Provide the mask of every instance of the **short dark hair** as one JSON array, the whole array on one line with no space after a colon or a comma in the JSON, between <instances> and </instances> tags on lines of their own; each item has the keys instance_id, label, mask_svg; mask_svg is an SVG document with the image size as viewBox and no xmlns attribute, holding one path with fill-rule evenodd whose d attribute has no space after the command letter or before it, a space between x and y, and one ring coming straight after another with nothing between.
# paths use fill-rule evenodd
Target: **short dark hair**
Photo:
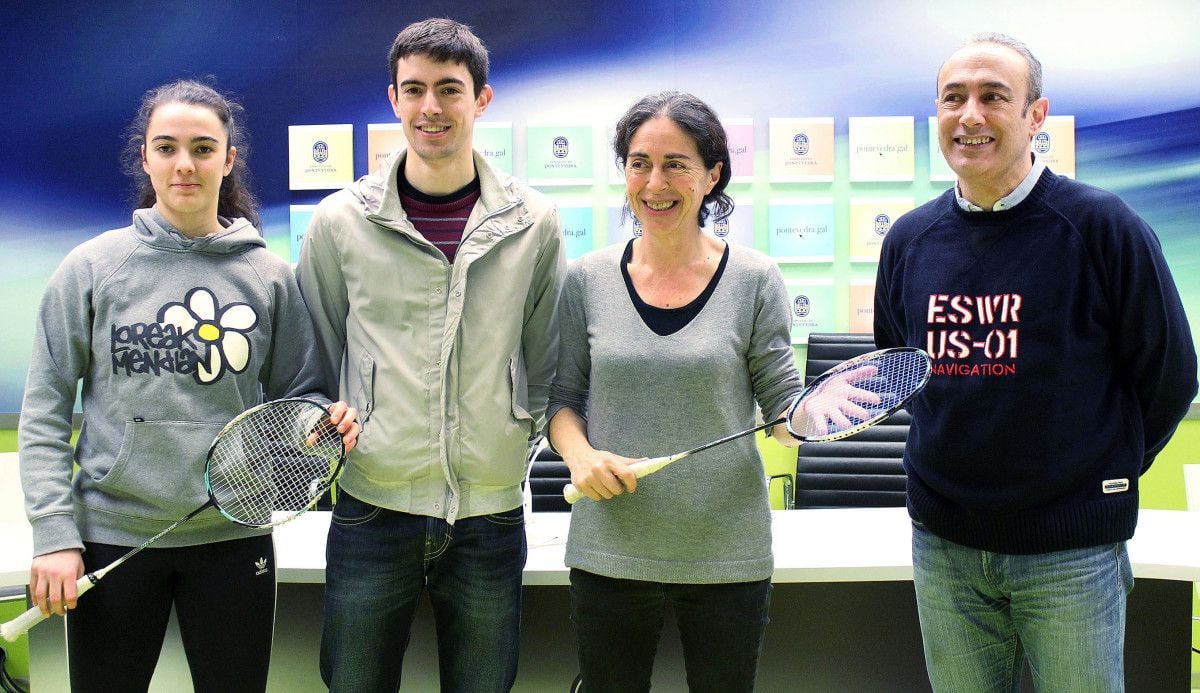
<instances>
[{"instance_id":1,"label":"short dark hair","mask_svg":"<svg viewBox=\"0 0 1200 693\"><path fill-rule=\"evenodd\" d=\"M994 32L985 32L976 34L967 42L967 46L985 43L990 43L1006 47L1016 52L1025 60L1027 67L1027 95L1023 111L1027 112L1034 102L1042 97L1043 85L1043 75L1041 63L1024 43L1008 35Z\"/></svg>"},{"instance_id":2,"label":"short dark hair","mask_svg":"<svg viewBox=\"0 0 1200 693\"><path fill-rule=\"evenodd\" d=\"M699 211L699 222L702 227L711 211L707 208L712 205L716 221L725 220L733 211L735 202L724 192L731 178L731 162L725 130L717 115L709 105L692 94L672 91L666 91L641 97L618 121L613 143L617 164L624 168L629 152L630 143L637 130L646 122L656 117L664 117L673 122L693 140L706 168L710 170L718 164L722 164L718 180L711 191L705 196Z\"/></svg>"},{"instance_id":3,"label":"short dark hair","mask_svg":"<svg viewBox=\"0 0 1200 693\"><path fill-rule=\"evenodd\" d=\"M396 71L399 60L410 55L425 55L436 62L449 62L466 65L473 82L474 95L477 99L488 80L489 59L486 47L467 25L445 18L432 18L408 25L396 37L390 49L388 59L389 79L394 89L398 89Z\"/></svg>"},{"instance_id":4,"label":"short dark hair","mask_svg":"<svg viewBox=\"0 0 1200 693\"><path fill-rule=\"evenodd\" d=\"M148 208L156 203L156 194L151 181L142 164L142 151L149 122L153 113L159 106L172 103L181 103L205 107L212 111L222 123L228 139L227 147L236 147L237 155L231 170L221 181L218 202L218 215L231 219L241 217L248 219L257 229L260 225L257 200L250 189L250 175L246 164L249 153L248 135L244 125L245 112L242 106L231 98L218 92L214 87L199 81L185 79L165 84L147 91L143 96L138 112L126 132L126 143L122 158L125 171L134 181L133 202L136 208Z\"/></svg>"}]
</instances>

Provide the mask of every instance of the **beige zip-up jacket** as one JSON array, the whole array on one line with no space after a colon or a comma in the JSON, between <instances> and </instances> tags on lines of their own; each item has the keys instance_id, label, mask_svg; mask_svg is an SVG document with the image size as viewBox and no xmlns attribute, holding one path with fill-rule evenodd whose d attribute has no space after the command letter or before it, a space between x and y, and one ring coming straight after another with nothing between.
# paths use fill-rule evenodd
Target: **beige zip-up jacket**
<instances>
[{"instance_id":1,"label":"beige zip-up jacket","mask_svg":"<svg viewBox=\"0 0 1200 693\"><path fill-rule=\"evenodd\" d=\"M454 520L509 510L521 505L528 442L541 428L557 357L557 303L565 262L560 224L554 205L541 194L492 169L477 152L473 158L482 191L468 221L453 265L411 225L400 204L397 178L404 152L376 172L325 198L316 209L303 244L296 275L317 334L327 377L334 380L339 397L358 408L363 429L338 484L354 496L379 507Z\"/></svg>"}]
</instances>

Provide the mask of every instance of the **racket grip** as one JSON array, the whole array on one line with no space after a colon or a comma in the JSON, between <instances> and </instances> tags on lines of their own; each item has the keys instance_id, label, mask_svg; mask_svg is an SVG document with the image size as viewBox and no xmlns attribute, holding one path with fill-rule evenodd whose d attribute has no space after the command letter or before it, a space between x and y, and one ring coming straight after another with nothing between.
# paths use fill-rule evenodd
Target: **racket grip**
<instances>
[{"instance_id":1,"label":"racket grip","mask_svg":"<svg viewBox=\"0 0 1200 693\"><path fill-rule=\"evenodd\" d=\"M13 642L23 635L30 629L47 618L49 616L42 613L39 607L33 606L25 612L13 619L0 625L0 637L9 642ZM95 584L89 576L85 575L77 580L77 597L81 596Z\"/></svg>"},{"instance_id":2,"label":"racket grip","mask_svg":"<svg viewBox=\"0 0 1200 693\"><path fill-rule=\"evenodd\" d=\"M634 471L636 478L640 479L652 473L681 458L686 455L674 455L663 457L653 458L630 464L629 468ZM564 487L563 495L568 504L573 504L585 496L573 484L569 483Z\"/></svg>"},{"instance_id":3,"label":"racket grip","mask_svg":"<svg viewBox=\"0 0 1200 693\"><path fill-rule=\"evenodd\" d=\"M9 642L14 642L36 624L47 618L47 615L43 614L36 605L15 618L7 622L0 625L0 635L5 640Z\"/></svg>"},{"instance_id":4,"label":"racket grip","mask_svg":"<svg viewBox=\"0 0 1200 693\"><path fill-rule=\"evenodd\" d=\"M685 456L685 454L678 454L669 456L653 458L630 464L630 468L635 472L635 476L640 479L650 474L655 472Z\"/></svg>"}]
</instances>

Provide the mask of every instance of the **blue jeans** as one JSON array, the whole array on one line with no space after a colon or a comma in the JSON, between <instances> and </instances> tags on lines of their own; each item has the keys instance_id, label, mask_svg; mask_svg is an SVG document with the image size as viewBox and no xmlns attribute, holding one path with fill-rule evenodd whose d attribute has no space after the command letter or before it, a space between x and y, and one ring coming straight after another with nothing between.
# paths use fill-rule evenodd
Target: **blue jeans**
<instances>
[{"instance_id":1,"label":"blue jeans","mask_svg":"<svg viewBox=\"0 0 1200 693\"><path fill-rule=\"evenodd\" d=\"M914 578L927 667L934 690L955 693L1017 691L1026 656L1037 691L1107 692L1124 690L1123 649L1127 594L1134 588L1125 542L1032 555L1008 555L973 549L937 537L917 522L913 527Z\"/></svg>"},{"instance_id":2,"label":"blue jeans","mask_svg":"<svg viewBox=\"0 0 1200 693\"><path fill-rule=\"evenodd\" d=\"M695 692L732 693L753 690L763 636L768 620L771 587L770 580L742 583L704 584L670 584L611 578L571 568L571 616L577 635L584 693L628 693L650 690L651 673L667 605L672 607L679 626L689 689Z\"/></svg>"},{"instance_id":3,"label":"blue jeans","mask_svg":"<svg viewBox=\"0 0 1200 693\"><path fill-rule=\"evenodd\" d=\"M387 510L368 504L343 491L338 494L328 537L325 599L320 662L322 677L333 693L394 693L400 686L403 659L419 597L427 587L436 625L442 691L505 692L512 687L517 671L522 575L526 554L523 509L460 519L451 527L442 519Z\"/></svg>"}]
</instances>

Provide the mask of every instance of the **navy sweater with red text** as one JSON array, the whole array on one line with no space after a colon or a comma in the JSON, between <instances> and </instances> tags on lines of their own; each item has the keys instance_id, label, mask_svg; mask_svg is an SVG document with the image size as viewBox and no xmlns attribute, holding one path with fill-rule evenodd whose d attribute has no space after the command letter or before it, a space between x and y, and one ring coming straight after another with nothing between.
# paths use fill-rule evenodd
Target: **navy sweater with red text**
<instances>
[{"instance_id":1,"label":"navy sweater with red text","mask_svg":"<svg viewBox=\"0 0 1200 693\"><path fill-rule=\"evenodd\" d=\"M898 219L885 237L877 276L874 327L878 347L909 345L927 349L935 368L927 388L910 405L913 421L905 452L909 514L937 535L963 545L1001 553L1030 554L1123 541L1132 536L1137 520L1138 480L1170 438L1197 391L1196 353L1181 300L1152 229L1115 195L1046 171L1026 199L1008 211L967 213L958 206L953 189Z\"/></svg>"}]
</instances>

